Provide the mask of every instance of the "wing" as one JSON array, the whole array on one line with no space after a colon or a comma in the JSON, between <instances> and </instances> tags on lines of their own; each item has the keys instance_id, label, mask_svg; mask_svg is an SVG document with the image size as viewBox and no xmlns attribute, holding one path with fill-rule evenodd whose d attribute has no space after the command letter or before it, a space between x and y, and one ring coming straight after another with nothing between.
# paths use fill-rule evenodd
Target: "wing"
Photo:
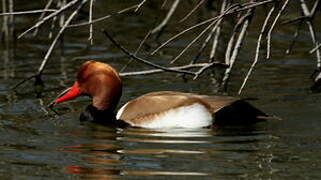
<instances>
[{"instance_id":1,"label":"wing","mask_svg":"<svg viewBox=\"0 0 321 180\"><path fill-rule=\"evenodd\" d=\"M168 111L168 110L176 108L182 106L187 106L192 104L197 103L204 105L211 113L213 113L225 106L229 105L239 99L225 96L208 96L189 93L178 92L166 91L161 91L159 92L154 92L146 94L135 99L130 101L121 108L117 114L117 118L127 122L131 124L135 124L142 120L146 117Z\"/></svg>"}]
</instances>

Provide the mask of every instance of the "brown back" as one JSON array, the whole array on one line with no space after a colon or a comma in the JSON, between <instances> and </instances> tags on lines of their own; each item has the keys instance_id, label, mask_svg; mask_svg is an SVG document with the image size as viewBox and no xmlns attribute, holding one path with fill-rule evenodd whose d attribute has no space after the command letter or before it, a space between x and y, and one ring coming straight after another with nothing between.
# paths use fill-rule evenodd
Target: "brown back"
<instances>
[{"instance_id":1,"label":"brown back","mask_svg":"<svg viewBox=\"0 0 321 180\"><path fill-rule=\"evenodd\" d=\"M187 106L192 104L197 103L204 105L212 114L217 111L223 107L231 104L240 99L226 96L210 96L179 92L167 91L161 91L159 92L154 92L143 95L131 101L129 101L127 105L119 119L123 120L129 123L133 123L135 124L140 122L138 121L148 120L143 117L148 117L159 114L178 107L183 106Z\"/></svg>"}]
</instances>

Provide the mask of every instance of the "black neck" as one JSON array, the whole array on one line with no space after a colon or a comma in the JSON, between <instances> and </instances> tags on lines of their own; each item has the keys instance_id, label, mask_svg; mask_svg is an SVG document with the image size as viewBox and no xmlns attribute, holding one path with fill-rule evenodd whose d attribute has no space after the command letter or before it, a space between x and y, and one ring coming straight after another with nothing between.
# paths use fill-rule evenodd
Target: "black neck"
<instances>
[{"instance_id":1,"label":"black neck","mask_svg":"<svg viewBox=\"0 0 321 180\"><path fill-rule=\"evenodd\" d=\"M85 110L85 111L82 112L80 116L80 121L88 121L106 125L108 125L120 127L125 127L129 125L123 121L119 120L116 120L116 117L114 112L107 109L105 110L100 110L95 107L92 105L88 105Z\"/></svg>"}]
</instances>

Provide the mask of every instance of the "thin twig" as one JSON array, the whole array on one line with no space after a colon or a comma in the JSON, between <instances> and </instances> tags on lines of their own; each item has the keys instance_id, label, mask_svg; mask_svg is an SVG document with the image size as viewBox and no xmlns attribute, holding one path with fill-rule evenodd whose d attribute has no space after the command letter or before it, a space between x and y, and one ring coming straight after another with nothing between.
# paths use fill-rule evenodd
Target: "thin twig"
<instances>
[{"instance_id":1,"label":"thin twig","mask_svg":"<svg viewBox=\"0 0 321 180\"><path fill-rule=\"evenodd\" d=\"M311 11L309 12L308 8L303 1L303 6L305 7L301 7L303 8L303 14L305 15L297 17L283 22L281 23L282 25L285 24L293 23L299 21L310 19L313 19L316 13L317 8L320 6L321 2L321 0L316 0L313 6ZM302 2L301 3L302 5Z\"/></svg>"},{"instance_id":2,"label":"thin twig","mask_svg":"<svg viewBox=\"0 0 321 180\"><path fill-rule=\"evenodd\" d=\"M300 16L295 18L287 20L286 20L282 22L281 21L281 25L284 25L292 23L299 21L301 22L301 21L310 18L308 17L304 16Z\"/></svg>"},{"instance_id":3,"label":"thin twig","mask_svg":"<svg viewBox=\"0 0 321 180\"><path fill-rule=\"evenodd\" d=\"M225 64L218 62L212 62L210 63L206 63L206 65L205 65L196 72L194 77L193 80L195 80L208 69L213 67L216 66L220 66L226 68L230 67L229 66Z\"/></svg>"},{"instance_id":4,"label":"thin twig","mask_svg":"<svg viewBox=\"0 0 321 180\"><path fill-rule=\"evenodd\" d=\"M321 48L321 43L315 47L311 50L308 52L311 54L315 52L317 50Z\"/></svg>"},{"instance_id":5,"label":"thin twig","mask_svg":"<svg viewBox=\"0 0 321 180\"><path fill-rule=\"evenodd\" d=\"M195 73L190 71L180 70L174 70L160 65L149 62L149 61L138 57L129 52L128 50L123 47L112 38L106 30L103 30L103 31L106 36L115 46L121 50L127 55L132 58L140 62L153 67L156 68L161 69L168 72L182 73L183 74L195 75Z\"/></svg>"},{"instance_id":6,"label":"thin twig","mask_svg":"<svg viewBox=\"0 0 321 180\"><path fill-rule=\"evenodd\" d=\"M15 89L29 80L35 78L36 76L37 75L32 75L28 77L19 82L12 87L11 88L12 90L16 90Z\"/></svg>"},{"instance_id":7,"label":"thin twig","mask_svg":"<svg viewBox=\"0 0 321 180\"><path fill-rule=\"evenodd\" d=\"M192 13L193 15L193 11L194 12L206 1L204 0L199 0L199 1L191 11L178 22L181 23L183 22L191 16Z\"/></svg>"},{"instance_id":8,"label":"thin twig","mask_svg":"<svg viewBox=\"0 0 321 180\"><path fill-rule=\"evenodd\" d=\"M191 62L191 64L197 63L196 62L199 58L207 46L214 33L218 27L217 24L219 23L217 22L214 27L213 27L211 31L203 42L201 48L200 46L199 50L194 58Z\"/></svg>"},{"instance_id":9,"label":"thin twig","mask_svg":"<svg viewBox=\"0 0 321 180\"><path fill-rule=\"evenodd\" d=\"M165 6L167 2L167 0L164 0L162 4L160 9L163 9Z\"/></svg>"},{"instance_id":10,"label":"thin twig","mask_svg":"<svg viewBox=\"0 0 321 180\"><path fill-rule=\"evenodd\" d=\"M38 10L34 10L26 11L14 12L0 13L0 16L4 16L15 15L19 15L34 14L48 12L55 12L58 10L56 9L42 9Z\"/></svg>"},{"instance_id":11,"label":"thin twig","mask_svg":"<svg viewBox=\"0 0 321 180\"><path fill-rule=\"evenodd\" d=\"M156 27L151 31L151 34L154 34L158 32L162 31L162 30L167 24L170 19L175 11L180 1L181 0L175 0L172 5L171 9L168 12L166 16L162 22Z\"/></svg>"},{"instance_id":12,"label":"thin twig","mask_svg":"<svg viewBox=\"0 0 321 180\"><path fill-rule=\"evenodd\" d=\"M237 40L233 49L233 52L231 56L226 64L229 64L229 68L226 69L225 74L222 81L222 86L225 91L227 88L227 84L230 77L230 74L237 57L239 51L241 47L246 34L247 29L249 25L250 19L252 17L253 9L249 9L251 10L248 10L247 14L244 15L244 17L247 17L243 24L243 25L240 32Z\"/></svg>"},{"instance_id":13,"label":"thin twig","mask_svg":"<svg viewBox=\"0 0 321 180\"><path fill-rule=\"evenodd\" d=\"M310 12L310 15L312 19L313 19L316 13L318 8L319 8L321 4L321 0L316 0Z\"/></svg>"},{"instance_id":14,"label":"thin twig","mask_svg":"<svg viewBox=\"0 0 321 180\"><path fill-rule=\"evenodd\" d=\"M282 13L283 13L287 6L289 2L289 0L285 0L284 4L283 5L279 11L272 24L273 25L271 25L266 37L267 41L267 48L266 59L270 59L270 57L271 51L270 53L271 47L271 37L272 31L273 31L276 24Z\"/></svg>"},{"instance_id":15,"label":"thin twig","mask_svg":"<svg viewBox=\"0 0 321 180\"><path fill-rule=\"evenodd\" d=\"M89 29L89 36L88 40L89 40L91 45L93 45L93 25L92 21L93 9L93 5L95 0L90 0L89 17L90 28Z\"/></svg>"},{"instance_id":16,"label":"thin twig","mask_svg":"<svg viewBox=\"0 0 321 180\"><path fill-rule=\"evenodd\" d=\"M266 17L261 29L257 42L257 44L255 58L242 84L238 92L239 96L240 95L242 91L246 84L246 83L254 69L254 68L258 62L260 49L262 37L263 37L263 34L266 30L268 22L271 17L271 16L275 9L275 6L273 6L270 10Z\"/></svg>"},{"instance_id":17,"label":"thin twig","mask_svg":"<svg viewBox=\"0 0 321 180\"><path fill-rule=\"evenodd\" d=\"M201 68L206 67L210 65L212 66L216 65L217 66L228 67L228 66L222 63L215 62L217 63L214 64L210 63L200 63L184 65L180 66L170 67L167 68L174 70L179 70L195 68ZM164 70L160 69L150 69L152 70L147 70L132 72L123 72L118 74L121 76L127 76L144 75L153 74L158 73L165 72Z\"/></svg>"},{"instance_id":18,"label":"thin twig","mask_svg":"<svg viewBox=\"0 0 321 180\"><path fill-rule=\"evenodd\" d=\"M219 19L214 28L216 28L214 36L211 50L209 58L209 62L213 62L214 60L215 54L217 49L218 41L220 36L221 30L221 23L223 19L224 18L220 19ZM227 2L227 0L223 0L221 7L220 13L222 14L229 5Z\"/></svg>"},{"instance_id":19,"label":"thin twig","mask_svg":"<svg viewBox=\"0 0 321 180\"><path fill-rule=\"evenodd\" d=\"M77 7L77 8L69 17L59 31L48 50L38 70L37 75L40 76L44 70L45 67L48 61L50 54L51 56L52 51L54 48L58 40L68 25L72 20L78 13L81 8L86 4L88 0L82 0L81 4Z\"/></svg>"},{"instance_id":20,"label":"thin twig","mask_svg":"<svg viewBox=\"0 0 321 180\"><path fill-rule=\"evenodd\" d=\"M316 48L317 47L318 47L318 44L319 44L316 38L316 36L314 28L311 22L309 21L306 22L308 25L311 36L312 41ZM321 69L321 53L319 48L318 48L317 48L315 52L317 57L317 65L318 69Z\"/></svg>"},{"instance_id":21,"label":"thin twig","mask_svg":"<svg viewBox=\"0 0 321 180\"><path fill-rule=\"evenodd\" d=\"M127 8L121 10L115 13L104 16L96 19L92 20L92 22L87 22L76 24L72 24L68 26L68 28L72 28L77 27L85 26L99 22L103 21L117 15L124 13L136 8L137 7L137 3L136 5L131 6Z\"/></svg>"},{"instance_id":22,"label":"thin twig","mask_svg":"<svg viewBox=\"0 0 321 180\"><path fill-rule=\"evenodd\" d=\"M163 43L152 52L151 55L153 55L163 47L167 45L167 44L180 36L185 33L191 30L201 26L208 23L212 22L222 17L227 14L228 14L228 12L233 10L233 8L238 8L235 6L231 6L228 10L224 11L226 12L220 15L206 20L190 27L175 35Z\"/></svg>"},{"instance_id":23,"label":"thin twig","mask_svg":"<svg viewBox=\"0 0 321 180\"><path fill-rule=\"evenodd\" d=\"M51 5L53 1L54 0L48 0L47 4L45 6L44 10L48 10L48 9ZM39 22L41 19L43 19L44 15L45 17L46 12L43 12L38 19ZM37 34L39 29L37 28L36 28L33 34L34 38Z\"/></svg>"},{"instance_id":24,"label":"thin twig","mask_svg":"<svg viewBox=\"0 0 321 180\"><path fill-rule=\"evenodd\" d=\"M240 4L234 4L229 7L224 13L212 18L210 18L201 22L186 29L175 35L166 41L154 50L151 54L152 56L162 48L175 39L189 31L194 29L203 25L211 22L224 17L225 16L238 12L244 11L255 7L264 5L270 3L275 2L275 0L268 0L250 6L248 7L244 7L240 8Z\"/></svg>"},{"instance_id":25,"label":"thin twig","mask_svg":"<svg viewBox=\"0 0 321 180\"><path fill-rule=\"evenodd\" d=\"M303 23L303 21L300 21L300 22L297 28L295 33L294 34L293 38L290 44L288 49L286 50L286 54L290 54L298 37Z\"/></svg>"},{"instance_id":26,"label":"thin twig","mask_svg":"<svg viewBox=\"0 0 321 180\"><path fill-rule=\"evenodd\" d=\"M40 26L46 22L53 17L57 16L58 15L64 11L70 8L74 5L78 3L81 0L74 0L70 2L67 5L56 11L47 16L40 21L39 21L34 25L19 35L18 38L20 38L26 34L27 33L36 28Z\"/></svg>"},{"instance_id":27,"label":"thin twig","mask_svg":"<svg viewBox=\"0 0 321 180\"><path fill-rule=\"evenodd\" d=\"M310 33L312 41L315 46L316 47L317 47L319 43L318 42L316 38L316 36L313 24L312 23L311 19L309 19L305 21L307 24L309 28ZM305 16L311 16L311 14L305 2L305 0L300 0L301 4L300 3L302 11ZM321 53L319 49L317 48L316 52L317 62L317 68L320 69L321 69Z\"/></svg>"},{"instance_id":28,"label":"thin twig","mask_svg":"<svg viewBox=\"0 0 321 180\"><path fill-rule=\"evenodd\" d=\"M146 1L147 0L142 0L141 3L138 4L136 9L135 10L136 13Z\"/></svg>"},{"instance_id":29,"label":"thin twig","mask_svg":"<svg viewBox=\"0 0 321 180\"><path fill-rule=\"evenodd\" d=\"M137 55L138 52L141 48L147 39L148 38L150 37L151 33L151 31L149 31L145 36L144 38L140 43L138 47L134 53L134 55ZM134 59L132 58L131 58L126 65L122 68L121 69L119 72L121 72L125 70Z\"/></svg>"},{"instance_id":30,"label":"thin twig","mask_svg":"<svg viewBox=\"0 0 321 180\"><path fill-rule=\"evenodd\" d=\"M195 38L177 55L173 60L171 60L170 64L172 64L176 62L187 50L188 49L205 33L217 22L215 21L214 21L209 25Z\"/></svg>"},{"instance_id":31,"label":"thin twig","mask_svg":"<svg viewBox=\"0 0 321 180\"><path fill-rule=\"evenodd\" d=\"M235 47L234 41L235 41L236 36L239 31L239 30L242 26L243 25L244 27L244 22L246 21L249 16L249 13L247 13L247 14L243 16L240 18L239 19L235 26L227 46L225 54L225 62L226 64L230 64L231 62L231 56L232 56L231 54L235 51L233 51Z\"/></svg>"}]
</instances>

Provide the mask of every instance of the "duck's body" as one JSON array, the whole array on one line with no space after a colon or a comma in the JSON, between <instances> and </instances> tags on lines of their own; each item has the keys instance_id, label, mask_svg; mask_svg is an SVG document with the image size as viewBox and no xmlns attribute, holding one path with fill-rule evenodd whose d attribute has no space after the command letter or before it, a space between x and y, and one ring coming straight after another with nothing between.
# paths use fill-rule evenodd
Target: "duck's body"
<instances>
[{"instance_id":1,"label":"duck's body","mask_svg":"<svg viewBox=\"0 0 321 180\"><path fill-rule=\"evenodd\" d=\"M117 72L110 66L106 64L93 61L87 61L82 65L78 74L77 79L72 88L64 95L53 102L58 103L83 95L88 95L93 98L93 102L82 115L80 119L86 119L104 121L122 121L134 127L155 128L193 128L208 127L214 124L219 125L244 124L254 123L263 120L267 115L261 111L244 101L238 98L226 96L211 96L180 92L168 91L153 92L148 93L128 102L119 109L115 119L112 115L121 96L122 84Z\"/></svg>"}]
</instances>

